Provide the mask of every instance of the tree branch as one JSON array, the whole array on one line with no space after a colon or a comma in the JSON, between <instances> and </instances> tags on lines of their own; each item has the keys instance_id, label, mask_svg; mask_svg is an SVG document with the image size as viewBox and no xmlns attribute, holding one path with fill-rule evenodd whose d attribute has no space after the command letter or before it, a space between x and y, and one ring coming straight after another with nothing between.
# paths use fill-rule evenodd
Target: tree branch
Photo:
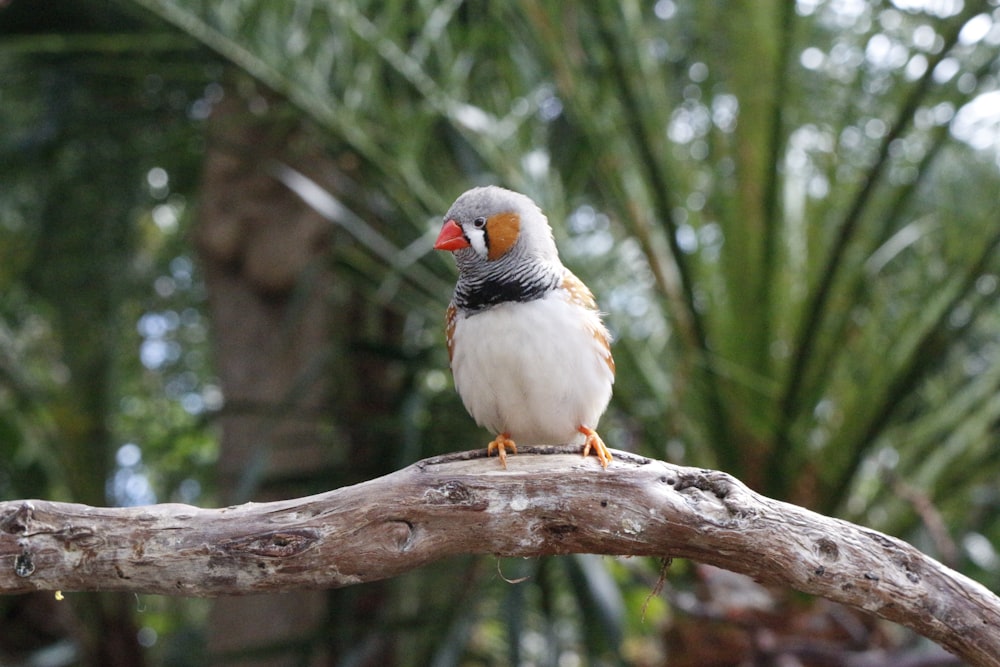
<instances>
[{"instance_id":1,"label":"tree branch","mask_svg":"<svg viewBox=\"0 0 1000 667\"><path fill-rule=\"evenodd\" d=\"M464 452L425 460L378 479L305 498L208 510L177 504L111 509L36 500L0 502L0 592L111 590L186 596L207 596L343 586L392 577L435 560L459 554L492 554L515 557L576 553L690 558L855 607L912 628L976 666L1000 667L1000 599L984 587L892 537L756 494L726 473L681 467L620 452L605 472L593 458L580 458L576 448L523 448L504 469L478 452Z\"/></svg>"}]
</instances>

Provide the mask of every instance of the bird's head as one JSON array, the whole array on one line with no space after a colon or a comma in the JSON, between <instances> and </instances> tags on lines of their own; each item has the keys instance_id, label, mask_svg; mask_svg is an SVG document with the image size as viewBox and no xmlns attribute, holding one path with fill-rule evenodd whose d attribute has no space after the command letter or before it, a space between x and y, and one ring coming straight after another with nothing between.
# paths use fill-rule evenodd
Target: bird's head
<instances>
[{"instance_id":1,"label":"bird's head","mask_svg":"<svg viewBox=\"0 0 1000 667\"><path fill-rule=\"evenodd\" d=\"M476 187L463 193L452 205L445 216L443 226L434 246L435 249L450 251L455 254L460 270L519 264L523 262L558 262L558 256L548 221L534 202L527 196L495 186Z\"/></svg>"}]
</instances>

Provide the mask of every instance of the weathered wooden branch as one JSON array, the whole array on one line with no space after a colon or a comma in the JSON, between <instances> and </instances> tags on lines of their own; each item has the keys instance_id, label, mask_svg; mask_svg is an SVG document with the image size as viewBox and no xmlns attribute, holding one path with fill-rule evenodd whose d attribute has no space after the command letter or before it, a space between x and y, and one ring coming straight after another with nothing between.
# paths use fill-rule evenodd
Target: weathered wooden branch
<instances>
[{"instance_id":1,"label":"weathered wooden branch","mask_svg":"<svg viewBox=\"0 0 1000 667\"><path fill-rule=\"evenodd\" d=\"M583 552L600 554L690 558L855 607L912 628L976 666L1000 667L1000 599L981 585L949 569L896 538L758 495L725 473L677 466L620 452L607 470L565 448L526 448L508 460L508 469L474 451L429 459L369 482L302 499L210 509L174 504L112 509L36 500L0 502L0 592L112 590L187 596L208 596L342 586L391 577L446 556L461 554L492 554L523 557Z\"/></svg>"}]
</instances>

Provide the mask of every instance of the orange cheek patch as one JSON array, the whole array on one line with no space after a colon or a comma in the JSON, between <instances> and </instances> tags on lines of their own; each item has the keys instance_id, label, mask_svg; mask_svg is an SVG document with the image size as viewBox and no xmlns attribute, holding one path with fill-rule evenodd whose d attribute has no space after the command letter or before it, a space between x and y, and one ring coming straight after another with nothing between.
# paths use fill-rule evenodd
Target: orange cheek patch
<instances>
[{"instance_id":1,"label":"orange cheek patch","mask_svg":"<svg viewBox=\"0 0 1000 667\"><path fill-rule=\"evenodd\" d=\"M504 212L490 217L487 221L486 227L489 246L488 251L488 258L491 262L501 257L511 248L518 238L520 225L520 219L518 214L514 212Z\"/></svg>"}]
</instances>

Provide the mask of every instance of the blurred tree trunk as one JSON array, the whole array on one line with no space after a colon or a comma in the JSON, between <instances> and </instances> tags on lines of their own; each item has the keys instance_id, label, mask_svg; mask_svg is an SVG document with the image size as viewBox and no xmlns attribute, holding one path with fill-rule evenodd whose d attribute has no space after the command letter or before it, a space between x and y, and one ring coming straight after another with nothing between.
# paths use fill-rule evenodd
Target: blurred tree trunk
<instances>
[{"instance_id":1,"label":"blurred tree trunk","mask_svg":"<svg viewBox=\"0 0 1000 667\"><path fill-rule=\"evenodd\" d=\"M331 255L335 229L273 176L273 167L286 163L334 190L337 169L310 131L271 107L272 101L257 93L240 96L231 87L211 118L202 187L202 205L197 240L204 271L214 338L216 367L225 398L218 472L221 503L274 500L313 493L376 474L386 465L365 442L375 435L389 405L385 363L352 352L364 327L363 300L334 278ZM382 606L385 587L377 586L360 591L320 591L217 599L213 607L208 632L208 647L213 660L226 658L226 664L263 666L316 665L340 662L345 651L357 647L349 629L367 626L366 618ZM386 320L376 334L390 338L398 328ZM387 660L384 646L370 654L374 665ZM327 630L327 623L338 625L336 634ZM350 470L339 464L352 461ZM347 646L334 644L348 638Z\"/></svg>"},{"instance_id":2,"label":"blurred tree trunk","mask_svg":"<svg viewBox=\"0 0 1000 667\"><path fill-rule=\"evenodd\" d=\"M202 200L198 244L204 271L215 344L215 364L226 400L217 473L221 503L279 499L329 460L320 439L328 396L323 373L309 376L309 370L323 358L330 321L326 303L331 278L324 264L326 225L264 171L269 160L282 159L285 137L267 116L255 116L239 96L229 92L211 118L202 187ZM321 591L294 594L221 598L213 605L208 632L209 651L213 656L239 651L245 658L230 664L263 665L322 664L321 655L309 660L288 653L276 655L272 646L293 643L309 646L309 636L323 617L324 600Z\"/></svg>"}]
</instances>

